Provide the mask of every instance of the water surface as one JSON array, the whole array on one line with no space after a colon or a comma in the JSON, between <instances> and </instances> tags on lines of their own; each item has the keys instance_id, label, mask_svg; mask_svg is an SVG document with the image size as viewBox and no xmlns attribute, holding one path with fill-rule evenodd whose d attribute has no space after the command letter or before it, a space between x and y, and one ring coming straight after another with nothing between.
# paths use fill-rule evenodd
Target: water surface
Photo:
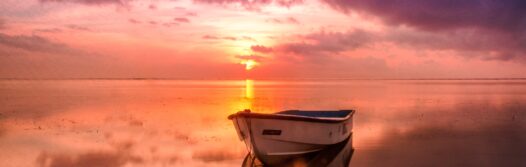
<instances>
[{"instance_id":1,"label":"water surface","mask_svg":"<svg viewBox=\"0 0 526 167\"><path fill-rule=\"evenodd\" d=\"M0 166L240 166L247 150L237 137L232 124L225 118L230 114L248 107L254 111L267 113L290 109L355 109L353 144L355 149L350 166L502 166L526 166L526 100L526 80L322 80L278 81L244 80L234 81L128 80L2 80L0 86Z\"/></svg>"}]
</instances>

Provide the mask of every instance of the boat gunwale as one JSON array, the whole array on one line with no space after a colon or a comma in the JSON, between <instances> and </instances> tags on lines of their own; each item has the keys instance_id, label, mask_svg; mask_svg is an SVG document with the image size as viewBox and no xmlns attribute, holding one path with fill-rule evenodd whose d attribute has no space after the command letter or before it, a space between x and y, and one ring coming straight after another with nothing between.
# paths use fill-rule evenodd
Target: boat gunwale
<instances>
[{"instance_id":1,"label":"boat gunwale","mask_svg":"<svg viewBox=\"0 0 526 167\"><path fill-rule=\"evenodd\" d=\"M330 123L340 123L348 120L352 117L355 112L355 110L337 110L340 111L351 111L344 117L339 118L337 117L318 117L302 116L298 115L282 114L277 114L255 113L243 111L240 111L236 113L232 114L228 116L228 119L232 119L235 117L244 117L248 118L267 119L285 120L300 121L309 122Z\"/></svg>"}]
</instances>

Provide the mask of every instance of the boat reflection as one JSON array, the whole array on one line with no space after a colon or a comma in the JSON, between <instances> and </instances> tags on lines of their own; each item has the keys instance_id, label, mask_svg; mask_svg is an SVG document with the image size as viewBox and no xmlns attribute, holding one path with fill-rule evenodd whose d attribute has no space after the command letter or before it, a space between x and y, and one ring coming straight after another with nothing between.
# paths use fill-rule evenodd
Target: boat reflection
<instances>
[{"instance_id":1,"label":"boat reflection","mask_svg":"<svg viewBox=\"0 0 526 167\"><path fill-rule=\"evenodd\" d=\"M348 167L350 163L354 150L352 143L352 133L349 138L339 143L330 146L324 149L314 153L292 159L283 164L278 165L281 167L335 167ZM244 167L261 167L268 166L263 164L253 155L249 153L245 157L241 166Z\"/></svg>"}]
</instances>

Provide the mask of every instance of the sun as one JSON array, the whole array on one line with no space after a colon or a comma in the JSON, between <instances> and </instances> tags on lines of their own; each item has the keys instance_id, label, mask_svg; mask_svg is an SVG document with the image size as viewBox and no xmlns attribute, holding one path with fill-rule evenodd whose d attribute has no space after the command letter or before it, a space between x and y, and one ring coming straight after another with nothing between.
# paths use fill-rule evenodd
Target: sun
<instances>
[{"instance_id":1,"label":"sun","mask_svg":"<svg viewBox=\"0 0 526 167\"><path fill-rule=\"evenodd\" d=\"M256 61L252 60L248 59L250 60L244 60L240 63L245 65L245 69L248 71L254 68L258 63Z\"/></svg>"}]
</instances>

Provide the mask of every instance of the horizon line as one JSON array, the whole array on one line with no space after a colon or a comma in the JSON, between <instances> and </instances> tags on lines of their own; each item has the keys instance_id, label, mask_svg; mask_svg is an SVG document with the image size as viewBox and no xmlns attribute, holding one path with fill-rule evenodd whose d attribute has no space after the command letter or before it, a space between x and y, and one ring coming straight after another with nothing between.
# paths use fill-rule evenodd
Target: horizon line
<instances>
[{"instance_id":1,"label":"horizon line","mask_svg":"<svg viewBox=\"0 0 526 167\"><path fill-rule=\"evenodd\" d=\"M118 78L108 77L110 78L100 77L89 78L84 78L0 78L0 80L526 80L526 77L477 77L455 78L438 78L440 77L434 78L278 78L280 77L272 78L212 78L208 79L200 78L174 78L152 77L138 77L122 78Z\"/></svg>"}]
</instances>

